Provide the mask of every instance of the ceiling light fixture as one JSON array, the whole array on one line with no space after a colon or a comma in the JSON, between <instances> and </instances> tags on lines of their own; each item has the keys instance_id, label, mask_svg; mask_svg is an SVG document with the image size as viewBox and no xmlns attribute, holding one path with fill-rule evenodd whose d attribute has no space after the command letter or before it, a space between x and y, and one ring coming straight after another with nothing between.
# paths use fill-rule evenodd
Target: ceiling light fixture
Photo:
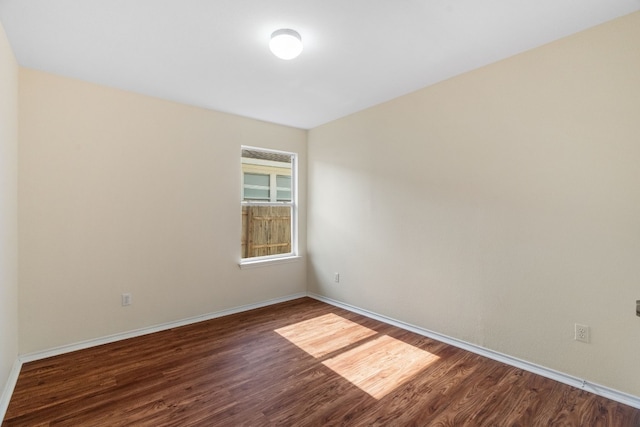
<instances>
[{"instance_id":1,"label":"ceiling light fixture","mask_svg":"<svg viewBox=\"0 0 640 427\"><path fill-rule=\"evenodd\" d=\"M269 45L270 49L274 55L281 59L288 60L295 58L302 52L303 48L302 41L299 33L291 29L279 29L272 33Z\"/></svg>"}]
</instances>

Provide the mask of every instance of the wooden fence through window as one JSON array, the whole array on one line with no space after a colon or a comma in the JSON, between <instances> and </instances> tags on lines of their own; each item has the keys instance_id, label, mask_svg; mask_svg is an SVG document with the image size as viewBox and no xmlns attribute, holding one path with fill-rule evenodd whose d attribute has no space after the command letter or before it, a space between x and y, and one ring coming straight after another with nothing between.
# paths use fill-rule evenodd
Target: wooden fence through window
<instances>
[{"instance_id":1,"label":"wooden fence through window","mask_svg":"<svg viewBox=\"0 0 640 427\"><path fill-rule=\"evenodd\" d=\"M242 237L241 244L242 258L247 258L287 253L291 252L291 206L242 206Z\"/></svg>"}]
</instances>

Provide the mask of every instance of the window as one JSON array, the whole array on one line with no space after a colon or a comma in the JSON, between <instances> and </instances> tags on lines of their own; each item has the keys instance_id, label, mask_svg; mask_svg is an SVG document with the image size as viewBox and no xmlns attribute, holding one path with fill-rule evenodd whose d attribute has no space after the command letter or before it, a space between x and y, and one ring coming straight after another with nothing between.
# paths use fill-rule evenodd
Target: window
<instances>
[{"instance_id":1,"label":"window","mask_svg":"<svg viewBox=\"0 0 640 427\"><path fill-rule=\"evenodd\" d=\"M244 172L244 182L243 186L244 190L244 195L243 200L263 200L270 201L270 196L271 192L270 187L270 176L266 174L260 174Z\"/></svg>"},{"instance_id":2,"label":"window","mask_svg":"<svg viewBox=\"0 0 640 427\"><path fill-rule=\"evenodd\" d=\"M296 199L296 154L252 147L243 147L241 156L242 176L242 221L241 254L242 261L253 261L280 258L296 255L297 212Z\"/></svg>"}]
</instances>

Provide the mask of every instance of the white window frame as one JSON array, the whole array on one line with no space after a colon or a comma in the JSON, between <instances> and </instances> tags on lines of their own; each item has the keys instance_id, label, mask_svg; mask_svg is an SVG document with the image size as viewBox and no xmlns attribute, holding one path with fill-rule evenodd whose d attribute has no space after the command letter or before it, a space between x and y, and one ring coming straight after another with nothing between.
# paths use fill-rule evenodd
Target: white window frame
<instances>
[{"instance_id":1,"label":"white window frame","mask_svg":"<svg viewBox=\"0 0 640 427\"><path fill-rule=\"evenodd\" d=\"M298 153L243 145L240 152L241 182L240 190L241 206L289 206L291 209L291 252L282 254L245 258L241 255L239 264L241 268L247 268L270 264L291 262L300 258L298 248ZM277 186L275 185L276 175L271 176L270 181L272 181L270 196L273 201L245 201L243 196L244 192L244 171L242 167L243 161L242 152L245 150L260 151L260 152L286 155L291 157L291 201L274 201L277 197ZM262 164L269 166L277 162L270 162L269 160L251 159L251 163Z\"/></svg>"}]
</instances>

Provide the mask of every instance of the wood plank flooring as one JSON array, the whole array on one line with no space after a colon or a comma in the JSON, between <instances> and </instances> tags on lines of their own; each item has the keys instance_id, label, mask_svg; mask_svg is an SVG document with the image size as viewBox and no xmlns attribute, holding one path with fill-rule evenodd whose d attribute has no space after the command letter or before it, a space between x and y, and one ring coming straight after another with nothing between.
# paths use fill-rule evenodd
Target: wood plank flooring
<instances>
[{"instance_id":1,"label":"wood plank flooring","mask_svg":"<svg viewBox=\"0 0 640 427\"><path fill-rule=\"evenodd\" d=\"M640 426L640 411L589 393L344 310L306 297L281 304L28 363L23 366L2 426L208 426L617 426Z\"/></svg>"}]
</instances>

